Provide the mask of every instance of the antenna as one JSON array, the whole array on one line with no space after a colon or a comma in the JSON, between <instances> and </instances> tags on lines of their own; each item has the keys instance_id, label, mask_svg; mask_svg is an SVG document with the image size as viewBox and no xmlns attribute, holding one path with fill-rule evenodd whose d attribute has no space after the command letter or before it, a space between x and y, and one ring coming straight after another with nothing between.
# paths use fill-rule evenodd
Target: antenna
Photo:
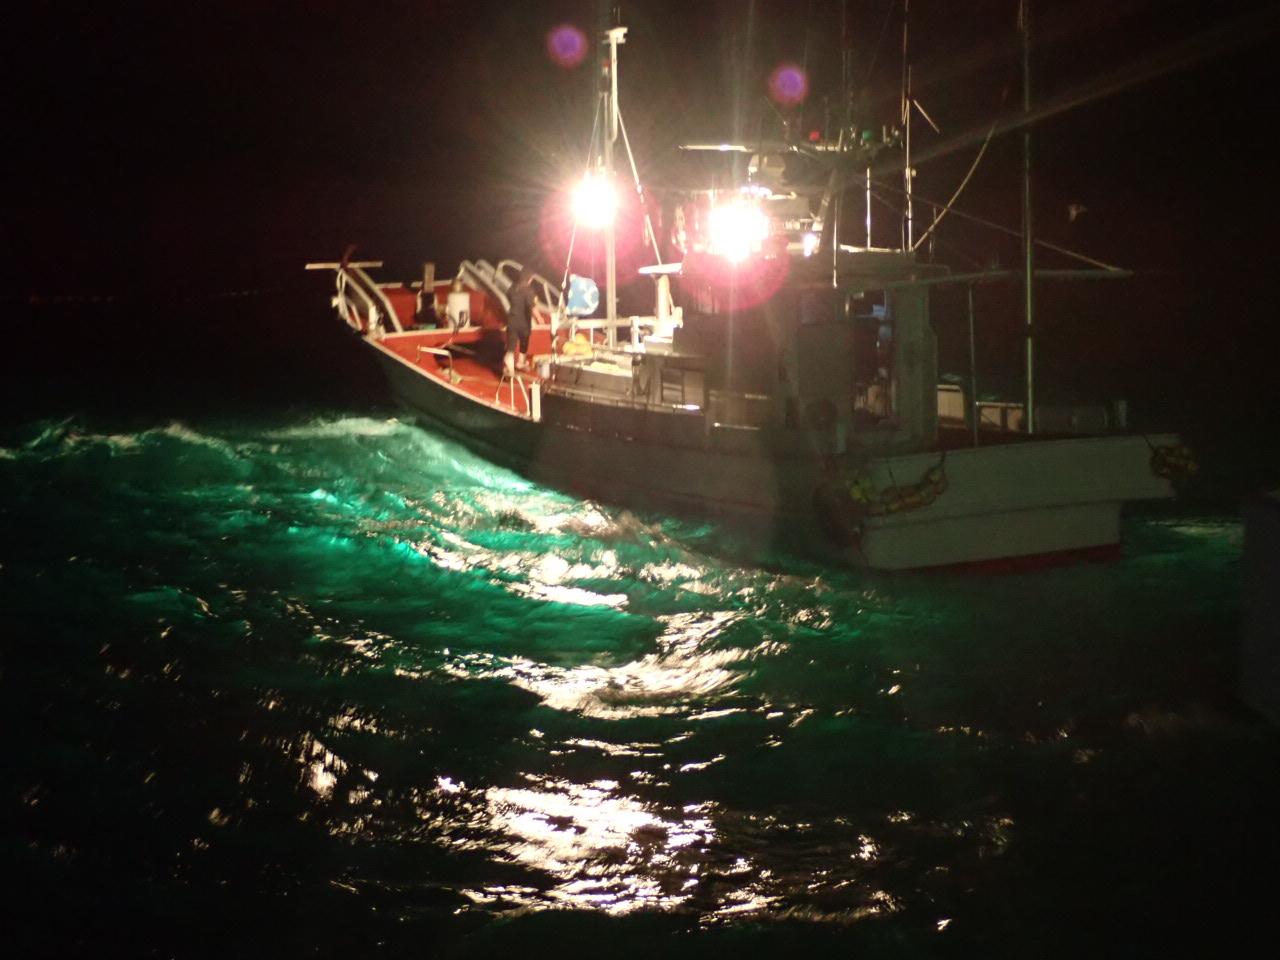
<instances>
[{"instance_id":1,"label":"antenna","mask_svg":"<svg viewBox=\"0 0 1280 960\"><path fill-rule=\"evenodd\" d=\"M1031 143L1030 124L1024 119L1023 138L1022 204L1022 226L1024 269L1024 304L1026 363L1026 422L1028 435L1034 434L1034 357L1033 290L1034 272L1031 176ZM1022 38L1023 94L1024 118L1029 118L1031 111L1030 47L1031 43L1031 0L1020 0L1018 23Z\"/></svg>"},{"instance_id":2,"label":"antenna","mask_svg":"<svg viewBox=\"0 0 1280 960\"><path fill-rule=\"evenodd\" d=\"M903 249L910 250L914 249L912 185L913 175L911 165L911 119L912 109L911 70L908 55L909 0L903 0L902 53L902 85L901 118L904 128L904 188L906 204L905 229L905 240Z\"/></svg>"}]
</instances>

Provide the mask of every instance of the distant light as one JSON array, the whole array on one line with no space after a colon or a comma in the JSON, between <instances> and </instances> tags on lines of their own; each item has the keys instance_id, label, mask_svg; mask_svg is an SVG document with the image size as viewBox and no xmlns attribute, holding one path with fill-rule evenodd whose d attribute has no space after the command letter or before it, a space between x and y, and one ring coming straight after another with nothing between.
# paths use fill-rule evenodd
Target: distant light
<instances>
[{"instance_id":1,"label":"distant light","mask_svg":"<svg viewBox=\"0 0 1280 960\"><path fill-rule=\"evenodd\" d=\"M712 252L722 256L734 263L740 262L752 254L758 252L769 234L770 226L767 215L757 204L739 201L713 208L709 216L709 236Z\"/></svg>"},{"instance_id":2,"label":"distant light","mask_svg":"<svg viewBox=\"0 0 1280 960\"><path fill-rule=\"evenodd\" d=\"M816 251L820 242L820 238L817 233L809 232L804 235L802 240L803 248L803 255L806 257L812 256Z\"/></svg>"},{"instance_id":3,"label":"distant light","mask_svg":"<svg viewBox=\"0 0 1280 960\"><path fill-rule=\"evenodd\" d=\"M566 69L576 67L585 58L587 51L587 38L583 31L571 24L561 24L548 32L546 38L546 49L551 60L559 66Z\"/></svg>"},{"instance_id":4,"label":"distant light","mask_svg":"<svg viewBox=\"0 0 1280 960\"><path fill-rule=\"evenodd\" d=\"M612 183L602 176L588 175L576 188L573 195L573 211L575 219L579 224L589 229L603 229L613 221L617 211L618 203L617 193Z\"/></svg>"},{"instance_id":5,"label":"distant light","mask_svg":"<svg viewBox=\"0 0 1280 960\"><path fill-rule=\"evenodd\" d=\"M769 77L769 90L771 97L778 103L789 107L803 102L808 92L808 80L804 70L795 64L782 64L775 68Z\"/></svg>"},{"instance_id":6,"label":"distant light","mask_svg":"<svg viewBox=\"0 0 1280 960\"><path fill-rule=\"evenodd\" d=\"M814 129L809 132L808 137L809 141L813 143L818 143L821 139L821 134L820 130Z\"/></svg>"}]
</instances>

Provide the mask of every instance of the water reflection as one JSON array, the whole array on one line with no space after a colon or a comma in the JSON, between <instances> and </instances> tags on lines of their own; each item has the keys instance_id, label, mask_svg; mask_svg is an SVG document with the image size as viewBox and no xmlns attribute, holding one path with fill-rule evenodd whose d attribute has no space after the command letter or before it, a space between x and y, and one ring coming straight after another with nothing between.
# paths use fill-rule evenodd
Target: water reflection
<instances>
[{"instance_id":1,"label":"water reflection","mask_svg":"<svg viewBox=\"0 0 1280 960\"><path fill-rule=\"evenodd\" d=\"M635 798L621 793L617 782L604 780L582 785L556 778L526 775L526 788L491 788L482 792L490 829L504 836L500 847L507 856L554 878L554 886L538 892L499 886L469 888L463 892L476 903L506 908L540 905L592 908L616 915L646 908L671 909L687 902L699 868L697 848L715 839L707 805L689 805L678 818L664 819Z\"/></svg>"},{"instance_id":2,"label":"water reflection","mask_svg":"<svg viewBox=\"0 0 1280 960\"><path fill-rule=\"evenodd\" d=\"M521 657L502 657L481 653L462 653L448 660L442 669L459 679L496 678L536 694L547 707L594 717L613 719L682 713L700 699L728 693L744 671L733 667L749 658L751 651L733 647L717 649L713 642L728 626L743 616L739 611L713 611L657 617L665 629L656 642L659 650L618 666L587 664L566 667Z\"/></svg>"},{"instance_id":3,"label":"water reflection","mask_svg":"<svg viewBox=\"0 0 1280 960\"><path fill-rule=\"evenodd\" d=\"M768 570L708 556L651 522L539 489L404 425L352 420L222 439L177 426L131 435L76 436L4 454L6 469L27 469L14 490L42 490L46 460L69 459L77 479L86 453L108 450L93 474L105 492L21 582L42 602L27 619L49 624L57 663L13 676L57 677L18 713L63 724L85 712L60 742L28 751L22 797L29 823L49 817L39 849L65 849L65 782L105 784L130 799L113 808L133 846L163 849L169 827L215 858L208 876L257 871L265 848L288 876L358 894L395 890L412 909L470 914L568 908L606 913L677 912L698 923L787 918L839 924L890 916L933 934L947 930L973 892L1036 861L1036 840L1086 822L1088 796L1123 797L1128 745L1214 734L1193 710L1162 692L1137 637L1177 638L1180 621L1222 591L1239 527L1190 522L1148 530L1152 546L1117 567L995 583ZM85 598L93 613L58 633L60 607ZM1201 552L1174 592L1167 584L1189 541ZM74 500L43 510L37 543ZM99 516L138 502L146 505L104 528ZM1189 628L1184 654L1208 648ZM167 467L188 460L181 483Z\"/></svg>"},{"instance_id":4,"label":"water reflection","mask_svg":"<svg viewBox=\"0 0 1280 960\"><path fill-rule=\"evenodd\" d=\"M918 859L922 843L963 840L981 847L976 855L997 856L1007 843L1012 821L1006 817L976 822L927 822L911 815L889 814L878 821L879 840L840 817L814 822L787 816L744 814L710 800L674 806L643 800L612 779L582 783L551 775L524 774L519 785L475 788L442 776L434 789L430 817L441 830L439 842L460 852L481 852L524 871L516 880L509 875L501 882L463 883L457 888L474 909L499 912L563 908L584 909L619 915L642 910L690 911L707 923L755 915L844 923L902 911L911 897L926 907L931 897L894 879L908 861L915 876L932 875L934 887L950 873L948 864ZM895 847L904 843L916 849L905 860ZM931 920L944 929L950 918L938 916Z\"/></svg>"}]
</instances>

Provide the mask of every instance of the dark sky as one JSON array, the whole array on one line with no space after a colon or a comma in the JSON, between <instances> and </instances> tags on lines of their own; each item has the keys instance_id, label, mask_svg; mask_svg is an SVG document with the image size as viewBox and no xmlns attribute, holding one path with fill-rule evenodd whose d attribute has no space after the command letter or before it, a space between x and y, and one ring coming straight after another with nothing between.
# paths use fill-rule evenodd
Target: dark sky
<instances>
[{"instance_id":1,"label":"dark sky","mask_svg":"<svg viewBox=\"0 0 1280 960\"><path fill-rule=\"evenodd\" d=\"M4 36L7 197L4 252L31 293L110 289L128 285L268 283L309 259L336 257L347 243L409 269L426 256L451 265L459 256L525 256L546 193L580 163L590 125L592 66L560 69L545 56L544 33L558 22L577 23L591 35L602 6L597 0L346 3L225 0L206 4L42 2ZM1277 211L1269 151L1262 146L1276 88L1275 5L1255 2L1171 3L1166 0L1036 2L1035 92L1038 103L1082 102L1036 124L1037 216L1043 235L1121 265L1173 270L1254 262ZM901 25L888 0L651 1L621 4L631 37L623 52L622 108L643 170L657 168L670 145L683 138L732 133L736 106L746 118L764 107L765 76L780 61L806 62L811 76L810 116L838 83L842 10L847 12L860 100L877 123L895 120ZM1016 0L911 0L915 93L944 131L940 137L916 123L917 146L940 155L920 167L920 194L945 199L962 176L991 120L1019 107ZM959 206L1016 226L1017 136L995 141ZM938 253L981 260L1010 257L1009 243L970 233L957 221ZM1075 222L1065 216L1072 202L1088 208Z\"/></svg>"}]
</instances>

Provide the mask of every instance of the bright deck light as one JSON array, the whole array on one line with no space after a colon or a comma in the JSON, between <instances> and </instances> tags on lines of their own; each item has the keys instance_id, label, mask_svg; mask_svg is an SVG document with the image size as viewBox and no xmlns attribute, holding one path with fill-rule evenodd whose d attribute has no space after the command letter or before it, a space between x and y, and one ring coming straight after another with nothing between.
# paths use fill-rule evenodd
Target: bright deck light
<instances>
[{"instance_id":1,"label":"bright deck light","mask_svg":"<svg viewBox=\"0 0 1280 960\"><path fill-rule=\"evenodd\" d=\"M762 209L754 203L739 201L713 208L709 217L709 235L712 251L735 263L758 251L768 236L770 227L768 218Z\"/></svg>"},{"instance_id":2,"label":"bright deck light","mask_svg":"<svg viewBox=\"0 0 1280 960\"><path fill-rule=\"evenodd\" d=\"M812 256L816 251L820 243L820 236L816 233L810 232L803 235L802 243L803 255L806 257Z\"/></svg>"},{"instance_id":3,"label":"bright deck light","mask_svg":"<svg viewBox=\"0 0 1280 960\"><path fill-rule=\"evenodd\" d=\"M589 175L576 187L573 196L573 211L576 222L589 229L602 229L612 222L616 214L618 203L618 197L612 183L604 177Z\"/></svg>"}]
</instances>

